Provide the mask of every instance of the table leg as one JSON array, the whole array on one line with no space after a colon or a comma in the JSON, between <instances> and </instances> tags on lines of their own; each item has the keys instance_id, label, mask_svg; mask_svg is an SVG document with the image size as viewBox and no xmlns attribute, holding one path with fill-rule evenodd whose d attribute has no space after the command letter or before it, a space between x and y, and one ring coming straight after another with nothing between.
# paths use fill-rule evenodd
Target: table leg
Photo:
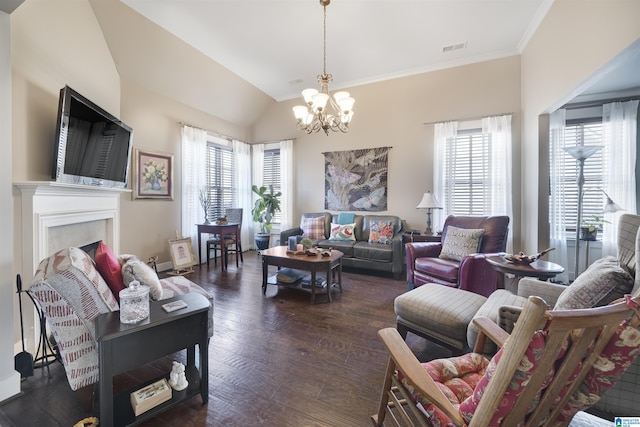
<instances>
[{"instance_id":1,"label":"table leg","mask_svg":"<svg viewBox=\"0 0 640 427\"><path fill-rule=\"evenodd\" d=\"M99 413L101 426L112 427L114 422L113 415L113 377L111 365L112 350L111 349L111 343L107 341L102 343L99 347Z\"/></svg>"},{"instance_id":2,"label":"table leg","mask_svg":"<svg viewBox=\"0 0 640 427\"><path fill-rule=\"evenodd\" d=\"M340 292L341 294L342 292L342 282L341 275L342 269L341 260L340 260L337 267L338 279L338 284Z\"/></svg>"},{"instance_id":3,"label":"table leg","mask_svg":"<svg viewBox=\"0 0 640 427\"><path fill-rule=\"evenodd\" d=\"M316 281L316 274L315 267L311 272L311 304L314 304L315 302Z\"/></svg>"},{"instance_id":4,"label":"table leg","mask_svg":"<svg viewBox=\"0 0 640 427\"><path fill-rule=\"evenodd\" d=\"M327 291L328 301L332 303L331 289L333 281L332 276L332 269L330 265L329 266L327 272Z\"/></svg>"},{"instance_id":5,"label":"table leg","mask_svg":"<svg viewBox=\"0 0 640 427\"><path fill-rule=\"evenodd\" d=\"M198 265L200 265L202 261L201 246L201 234L198 230L198 257L199 255L198 261Z\"/></svg>"},{"instance_id":6,"label":"table leg","mask_svg":"<svg viewBox=\"0 0 640 427\"><path fill-rule=\"evenodd\" d=\"M264 256L262 256L262 268L263 276L262 287L263 295L266 295L267 284L268 274L268 258Z\"/></svg>"},{"instance_id":7,"label":"table leg","mask_svg":"<svg viewBox=\"0 0 640 427\"><path fill-rule=\"evenodd\" d=\"M200 383L200 391L203 404L208 404L208 342L209 340L207 332L207 327L205 322L203 329L203 336L199 344L198 343L200 354L200 372L201 376Z\"/></svg>"}]
</instances>

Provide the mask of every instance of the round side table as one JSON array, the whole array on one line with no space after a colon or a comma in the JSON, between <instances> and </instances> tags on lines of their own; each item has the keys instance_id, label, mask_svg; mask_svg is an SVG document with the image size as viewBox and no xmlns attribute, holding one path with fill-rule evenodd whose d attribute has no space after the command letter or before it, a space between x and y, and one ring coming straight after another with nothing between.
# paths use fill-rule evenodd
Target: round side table
<instances>
[{"instance_id":1,"label":"round side table","mask_svg":"<svg viewBox=\"0 0 640 427\"><path fill-rule=\"evenodd\" d=\"M513 274L516 278L527 277L534 277L543 280L547 280L563 272L564 268L557 264L547 261L541 260L537 260L529 264L519 264L508 261L501 256L490 256L485 258L486 260L492 267L494 269L502 274L498 276L498 288L504 289L504 274Z\"/></svg>"}]
</instances>

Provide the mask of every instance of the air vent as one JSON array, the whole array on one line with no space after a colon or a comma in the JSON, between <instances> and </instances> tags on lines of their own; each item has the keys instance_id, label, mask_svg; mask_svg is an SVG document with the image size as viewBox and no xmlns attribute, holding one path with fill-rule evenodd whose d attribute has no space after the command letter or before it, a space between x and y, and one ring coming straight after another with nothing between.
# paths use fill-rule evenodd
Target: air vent
<instances>
[{"instance_id":1,"label":"air vent","mask_svg":"<svg viewBox=\"0 0 640 427\"><path fill-rule=\"evenodd\" d=\"M303 83L303 80L301 79L297 79L289 81L289 85L297 85Z\"/></svg>"},{"instance_id":2,"label":"air vent","mask_svg":"<svg viewBox=\"0 0 640 427\"><path fill-rule=\"evenodd\" d=\"M459 43L446 46L443 47L442 50L443 53L446 53L461 49L466 48L467 43L465 42L461 43Z\"/></svg>"}]
</instances>

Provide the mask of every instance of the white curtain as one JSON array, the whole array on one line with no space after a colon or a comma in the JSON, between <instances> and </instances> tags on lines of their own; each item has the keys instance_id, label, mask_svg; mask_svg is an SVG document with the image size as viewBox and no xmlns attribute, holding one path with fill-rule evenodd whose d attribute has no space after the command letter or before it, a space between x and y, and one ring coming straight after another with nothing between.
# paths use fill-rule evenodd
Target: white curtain
<instances>
[{"instance_id":1,"label":"white curtain","mask_svg":"<svg viewBox=\"0 0 640 427\"><path fill-rule=\"evenodd\" d=\"M281 202L281 230L286 230L292 227L293 203L293 193L294 189L293 174L293 140L284 140L280 142L280 166L282 195ZM285 242L280 242L281 246L285 244Z\"/></svg>"},{"instance_id":2,"label":"white curtain","mask_svg":"<svg viewBox=\"0 0 640 427\"><path fill-rule=\"evenodd\" d=\"M260 188L263 184L264 147L264 144L254 144L251 146L252 150L252 184ZM254 236L256 231L256 224L251 219L249 230L249 237L251 240L251 247L256 249ZM255 203L256 197L251 191L251 207Z\"/></svg>"},{"instance_id":3,"label":"white curtain","mask_svg":"<svg viewBox=\"0 0 640 427\"><path fill-rule=\"evenodd\" d=\"M486 213L492 215L507 215L510 219L510 230L507 241L506 251L513 254L513 219L512 200L513 196L512 189L512 148L511 115L488 117L482 119L482 133L490 135L491 139L490 161L490 196L491 200L490 207L491 211Z\"/></svg>"},{"instance_id":4,"label":"white curtain","mask_svg":"<svg viewBox=\"0 0 640 427\"><path fill-rule=\"evenodd\" d=\"M200 190L206 186L206 164L205 166L207 143L207 131L184 125L181 132L182 136L182 210L181 232L182 237L191 237L193 246L196 254L198 253L197 243L198 239L196 224L202 223L204 219L204 212L200 204L199 197Z\"/></svg>"},{"instance_id":5,"label":"white curtain","mask_svg":"<svg viewBox=\"0 0 640 427\"><path fill-rule=\"evenodd\" d=\"M549 205L550 237L550 245L556 249L549 254L549 260L560 265L565 266L569 266L568 257L566 227L565 219L566 217L566 196L561 178L564 174L564 162L565 152L563 148L565 145L565 136L566 110L560 109L550 114L550 189L551 191ZM555 277L555 280L564 283L569 283L569 278L568 271L566 268L565 271Z\"/></svg>"},{"instance_id":6,"label":"white curtain","mask_svg":"<svg viewBox=\"0 0 640 427\"><path fill-rule=\"evenodd\" d=\"M605 191L610 197L615 202L628 213L636 213L636 182L635 178L637 123L638 100L624 102L616 102L603 105L603 141L605 157L605 168L604 175ZM616 243L617 239L617 218L622 212L611 214L606 214L605 218L612 223L603 225L603 233L602 255L616 255L617 251Z\"/></svg>"},{"instance_id":7,"label":"white curtain","mask_svg":"<svg viewBox=\"0 0 640 427\"><path fill-rule=\"evenodd\" d=\"M233 140L232 145L236 163L235 172L235 180L237 187L236 191L238 202L237 207L243 209L241 236L241 244L244 250L252 247L252 239L249 232L252 222L252 218L251 211L252 207L251 188L251 150L250 145L238 140Z\"/></svg>"},{"instance_id":8,"label":"white curtain","mask_svg":"<svg viewBox=\"0 0 640 427\"><path fill-rule=\"evenodd\" d=\"M433 156L434 174L434 186L433 193L435 197L441 204L445 203L446 180L448 171L452 170L452 165L445 164L446 160L446 150L447 140L457 138L458 125L458 121L449 121L451 122L437 123L434 127L434 152ZM443 205L443 209L435 209L433 217L434 230L441 230L445 217L445 212L449 212L452 210Z\"/></svg>"}]
</instances>

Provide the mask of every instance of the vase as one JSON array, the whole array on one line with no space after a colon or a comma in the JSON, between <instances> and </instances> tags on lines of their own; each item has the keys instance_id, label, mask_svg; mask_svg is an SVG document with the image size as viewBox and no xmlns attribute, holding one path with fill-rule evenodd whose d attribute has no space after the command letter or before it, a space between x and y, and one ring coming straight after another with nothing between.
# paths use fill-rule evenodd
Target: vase
<instances>
[{"instance_id":1,"label":"vase","mask_svg":"<svg viewBox=\"0 0 640 427\"><path fill-rule=\"evenodd\" d=\"M161 189L161 185L158 179L159 178L155 178L152 183L151 185L151 189L154 190L159 190Z\"/></svg>"}]
</instances>

